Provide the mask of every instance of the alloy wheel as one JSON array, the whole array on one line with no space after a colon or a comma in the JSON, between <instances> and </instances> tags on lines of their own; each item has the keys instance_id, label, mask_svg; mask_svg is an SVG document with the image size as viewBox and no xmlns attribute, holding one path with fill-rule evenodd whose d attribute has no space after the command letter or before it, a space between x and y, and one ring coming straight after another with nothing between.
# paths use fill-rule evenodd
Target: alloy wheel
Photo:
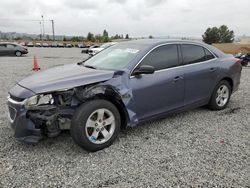
<instances>
[{"instance_id":1,"label":"alloy wheel","mask_svg":"<svg viewBox=\"0 0 250 188\"><path fill-rule=\"evenodd\" d=\"M92 143L97 144L102 144L106 142L111 138L114 133L116 125L115 122L115 117L113 113L110 110L103 108L95 110L93 113L91 113L87 120L85 128L86 134L88 138Z\"/></svg>"},{"instance_id":2,"label":"alloy wheel","mask_svg":"<svg viewBox=\"0 0 250 188\"><path fill-rule=\"evenodd\" d=\"M227 104L229 97L229 88L225 85L221 85L218 89L216 95L216 102L219 107L222 107Z\"/></svg>"}]
</instances>

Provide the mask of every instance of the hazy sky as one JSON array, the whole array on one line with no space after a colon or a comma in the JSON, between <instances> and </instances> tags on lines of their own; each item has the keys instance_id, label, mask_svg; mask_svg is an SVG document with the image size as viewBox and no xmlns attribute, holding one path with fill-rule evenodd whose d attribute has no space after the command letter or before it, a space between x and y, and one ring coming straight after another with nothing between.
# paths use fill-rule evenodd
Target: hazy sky
<instances>
[{"instance_id":1,"label":"hazy sky","mask_svg":"<svg viewBox=\"0 0 250 188\"><path fill-rule=\"evenodd\" d=\"M37 20L41 19L41 13L47 20L54 19L55 23L55 33L59 35L85 35L90 31L94 33L102 33L104 28L108 30L109 34L113 35L117 33L122 34L128 33L131 36L188 36L199 37L203 34L207 27L218 26L224 24L228 25L230 29L234 30L236 35L250 35L250 0L24 0L1 0L0 5L0 31L11 31L32 33L39 34L40 30L39 22L35 21L24 21L27 19ZM45 22L45 33L52 34L50 22ZM20 19L19 21L12 19Z\"/></svg>"}]
</instances>

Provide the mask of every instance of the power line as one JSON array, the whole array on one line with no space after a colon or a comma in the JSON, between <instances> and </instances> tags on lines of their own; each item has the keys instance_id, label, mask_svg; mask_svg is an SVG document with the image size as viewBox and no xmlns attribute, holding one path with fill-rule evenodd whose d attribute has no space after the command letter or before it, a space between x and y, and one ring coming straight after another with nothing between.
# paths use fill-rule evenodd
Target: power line
<instances>
[{"instance_id":1,"label":"power line","mask_svg":"<svg viewBox=\"0 0 250 188\"><path fill-rule=\"evenodd\" d=\"M33 21L38 22L42 21L42 19L38 20L39 19L35 20L37 19L16 19L4 18L0 18L1 21ZM45 20L44 18L44 21L48 21L48 22L52 20Z\"/></svg>"},{"instance_id":2,"label":"power line","mask_svg":"<svg viewBox=\"0 0 250 188\"><path fill-rule=\"evenodd\" d=\"M38 19L21 19L5 18L0 18L0 21L14 21L29 22L39 22L41 35L44 40L45 37L45 29L44 22L51 22L52 28L53 41L54 39L55 41L55 33L54 24L54 20L48 20L44 19L43 15L41 15L42 20L41 18L40 20Z\"/></svg>"}]
</instances>

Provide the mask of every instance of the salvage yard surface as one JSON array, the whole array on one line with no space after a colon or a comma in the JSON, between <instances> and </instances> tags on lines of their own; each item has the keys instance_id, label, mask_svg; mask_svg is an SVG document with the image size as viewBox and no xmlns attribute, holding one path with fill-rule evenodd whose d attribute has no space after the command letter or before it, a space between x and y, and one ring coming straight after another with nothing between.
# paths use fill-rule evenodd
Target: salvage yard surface
<instances>
[{"instance_id":1,"label":"salvage yard surface","mask_svg":"<svg viewBox=\"0 0 250 188\"><path fill-rule=\"evenodd\" d=\"M74 144L68 132L64 132L59 137L46 139L34 146L21 144L14 139L12 130L8 124L6 101L7 91L18 81L32 73L33 54L37 54L38 62L42 70L60 65L79 62L85 56L80 53L81 49L74 48L70 49L30 48L28 56L20 57L0 57L0 161L0 187L103 187L185 187L189 186L196 187L250 187L250 68L244 68L242 72L241 84L239 90L232 96L231 101L226 109L222 111L211 111L205 108L200 108L173 115L161 120L149 122L137 127L123 130L112 146L103 150L93 153L86 152Z\"/></svg>"}]
</instances>

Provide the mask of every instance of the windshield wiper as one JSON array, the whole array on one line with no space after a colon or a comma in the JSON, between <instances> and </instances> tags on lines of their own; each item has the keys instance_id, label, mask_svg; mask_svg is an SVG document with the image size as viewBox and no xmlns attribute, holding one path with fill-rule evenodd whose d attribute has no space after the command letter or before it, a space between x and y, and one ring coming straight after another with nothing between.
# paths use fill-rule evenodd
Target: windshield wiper
<instances>
[{"instance_id":1,"label":"windshield wiper","mask_svg":"<svg viewBox=\"0 0 250 188\"><path fill-rule=\"evenodd\" d=\"M85 67L93 69L95 69L97 68L89 65L82 65Z\"/></svg>"}]
</instances>

